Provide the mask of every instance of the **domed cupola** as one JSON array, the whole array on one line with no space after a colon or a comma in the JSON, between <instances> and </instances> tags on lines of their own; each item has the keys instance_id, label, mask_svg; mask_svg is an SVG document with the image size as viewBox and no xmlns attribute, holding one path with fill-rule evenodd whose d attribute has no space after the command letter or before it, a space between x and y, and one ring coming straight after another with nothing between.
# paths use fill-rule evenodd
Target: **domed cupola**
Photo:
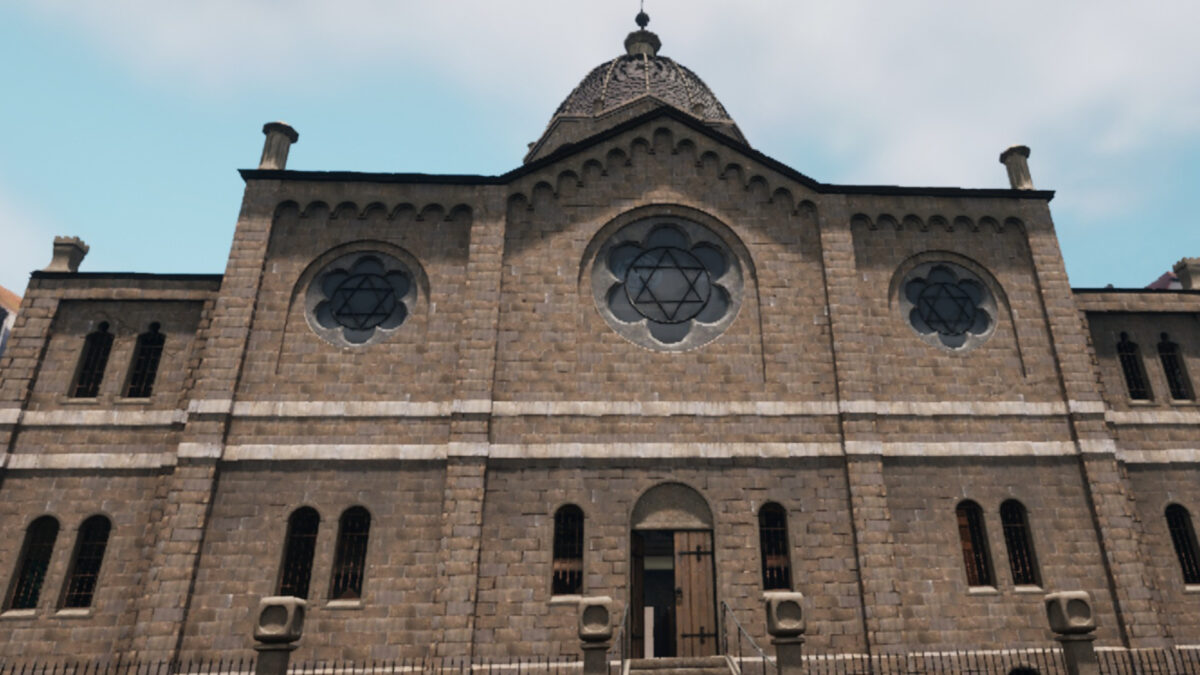
<instances>
[{"instance_id":1,"label":"domed cupola","mask_svg":"<svg viewBox=\"0 0 1200 675\"><path fill-rule=\"evenodd\" d=\"M687 113L708 125L744 143L745 139L719 100L695 73L670 58L659 55L661 41L655 33L645 30L650 18L643 11L637 15L638 30L629 34L625 41L625 53L593 69L559 106L541 138L531 146L526 162L545 156L563 145L578 141L664 104Z\"/></svg>"}]
</instances>

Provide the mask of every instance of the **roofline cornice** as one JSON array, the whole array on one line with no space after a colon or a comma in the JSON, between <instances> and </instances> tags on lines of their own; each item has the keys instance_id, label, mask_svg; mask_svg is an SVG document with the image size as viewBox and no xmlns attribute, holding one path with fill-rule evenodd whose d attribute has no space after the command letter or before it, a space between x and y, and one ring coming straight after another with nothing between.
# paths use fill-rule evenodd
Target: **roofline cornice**
<instances>
[{"instance_id":1,"label":"roofline cornice","mask_svg":"<svg viewBox=\"0 0 1200 675\"><path fill-rule=\"evenodd\" d=\"M713 141L741 153L788 178L820 194L998 198L1049 201L1056 195L1054 190L1021 190L1002 188L918 187L886 185L845 185L822 183L732 138L711 129L701 121L671 107L664 105L578 142L562 146L549 155L499 175L396 173L373 173L346 171L309 171L242 169L238 171L246 182L261 180L325 182L344 182L458 185L506 185L654 120L665 117L685 126Z\"/></svg>"}]
</instances>

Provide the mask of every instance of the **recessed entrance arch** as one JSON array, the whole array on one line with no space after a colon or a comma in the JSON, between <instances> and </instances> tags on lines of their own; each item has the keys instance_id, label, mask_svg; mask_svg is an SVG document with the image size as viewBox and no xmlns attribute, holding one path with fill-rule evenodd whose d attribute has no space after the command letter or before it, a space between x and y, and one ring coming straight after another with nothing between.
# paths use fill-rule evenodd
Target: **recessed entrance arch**
<instances>
[{"instance_id":1,"label":"recessed entrance arch","mask_svg":"<svg viewBox=\"0 0 1200 675\"><path fill-rule=\"evenodd\" d=\"M662 483L645 492L635 504L631 519L631 547L632 555L630 597L632 606L631 629L634 654L638 656L710 656L718 653L718 637L713 546L713 516L707 502L695 489L680 483Z\"/></svg>"}]
</instances>

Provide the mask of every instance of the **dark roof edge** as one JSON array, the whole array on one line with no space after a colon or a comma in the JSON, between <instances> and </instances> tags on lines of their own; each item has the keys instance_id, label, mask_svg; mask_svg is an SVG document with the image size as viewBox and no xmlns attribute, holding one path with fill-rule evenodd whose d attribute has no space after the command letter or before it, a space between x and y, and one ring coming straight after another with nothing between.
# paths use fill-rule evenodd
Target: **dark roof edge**
<instances>
[{"instance_id":1,"label":"dark roof edge","mask_svg":"<svg viewBox=\"0 0 1200 675\"><path fill-rule=\"evenodd\" d=\"M667 105L664 105L575 143L564 145L548 155L498 176L406 173L372 173L243 169L238 171L244 180L285 180L327 182L333 181L462 185L502 185L541 169L660 117L669 117L714 141L740 152L816 192L826 194L858 194L912 196L1009 198L1050 201L1056 193L1051 190L1024 190L989 188L878 186L862 185L842 185L821 183L781 162L762 153L745 144L708 127L705 123Z\"/></svg>"},{"instance_id":2,"label":"dark roof edge","mask_svg":"<svg viewBox=\"0 0 1200 675\"><path fill-rule=\"evenodd\" d=\"M1136 293L1149 294L1156 294L1160 295L1165 294L1200 295L1200 289L1161 289L1139 288L1098 288L1090 287L1088 288L1072 288L1073 293L1093 294L1106 293L1115 293L1132 294Z\"/></svg>"},{"instance_id":3,"label":"dark roof edge","mask_svg":"<svg viewBox=\"0 0 1200 675\"><path fill-rule=\"evenodd\" d=\"M97 279L136 280L194 281L214 281L219 282L223 280L223 274L152 273L130 272L57 272L35 271L31 273L31 279L68 280L93 280Z\"/></svg>"}]
</instances>

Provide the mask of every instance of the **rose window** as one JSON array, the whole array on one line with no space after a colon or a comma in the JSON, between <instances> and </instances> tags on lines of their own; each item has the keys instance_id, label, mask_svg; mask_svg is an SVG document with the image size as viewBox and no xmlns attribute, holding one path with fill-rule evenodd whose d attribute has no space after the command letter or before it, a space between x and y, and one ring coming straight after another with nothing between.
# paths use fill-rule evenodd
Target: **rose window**
<instances>
[{"instance_id":1,"label":"rose window","mask_svg":"<svg viewBox=\"0 0 1200 675\"><path fill-rule=\"evenodd\" d=\"M336 260L319 273L309 287L306 299L309 323L313 330L328 341L344 346L358 346L378 341L402 325L416 296L411 273L401 262L389 256L373 252L347 255Z\"/></svg>"},{"instance_id":2,"label":"rose window","mask_svg":"<svg viewBox=\"0 0 1200 675\"><path fill-rule=\"evenodd\" d=\"M593 289L600 312L618 333L638 344L658 349L681 350L705 344L722 333L735 316L741 297L741 277L739 264L726 245L709 230L689 221L659 218L630 225L620 231L603 246L593 268Z\"/></svg>"},{"instance_id":3,"label":"rose window","mask_svg":"<svg viewBox=\"0 0 1200 675\"><path fill-rule=\"evenodd\" d=\"M994 300L984 283L974 274L962 267L949 263L924 264L908 274L903 284L902 295L905 313L912 328L928 341L952 349L974 346L988 337L994 329L996 310Z\"/></svg>"}]
</instances>

